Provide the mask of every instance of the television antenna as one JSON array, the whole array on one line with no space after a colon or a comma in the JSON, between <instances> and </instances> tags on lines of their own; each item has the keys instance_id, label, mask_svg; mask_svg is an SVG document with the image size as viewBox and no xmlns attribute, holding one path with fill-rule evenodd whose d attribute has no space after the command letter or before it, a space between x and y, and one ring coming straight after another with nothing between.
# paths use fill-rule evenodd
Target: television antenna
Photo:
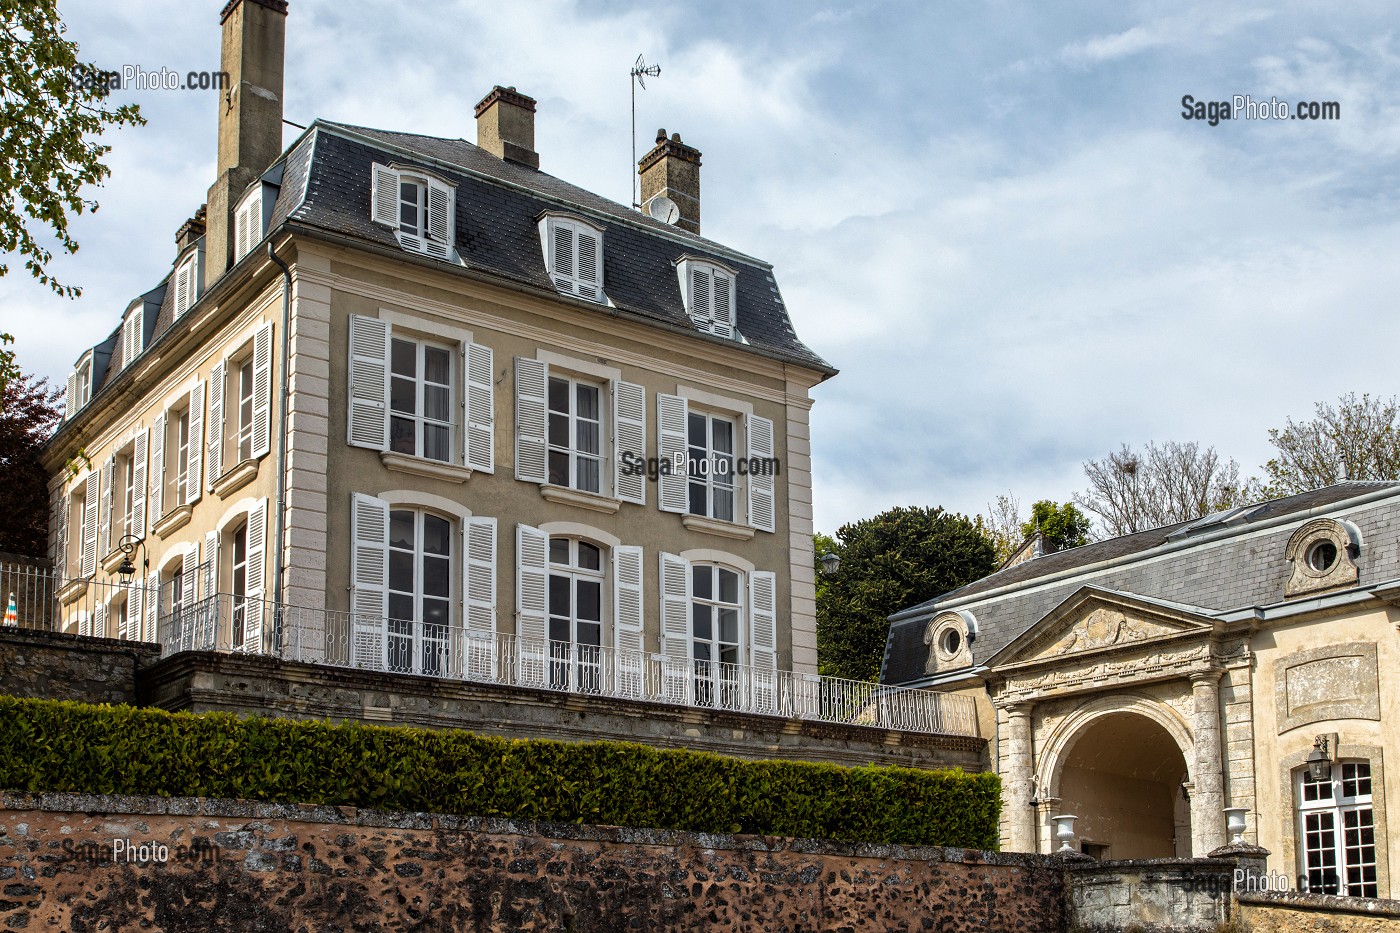
<instances>
[{"instance_id":1,"label":"television antenna","mask_svg":"<svg viewBox=\"0 0 1400 933\"><path fill-rule=\"evenodd\" d=\"M661 70L660 64L646 64L643 55L639 54L630 71L632 115L632 158L630 168L630 177L633 205L634 209L640 208L638 185L636 131L636 89L639 84L645 90L645 77L658 77Z\"/></svg>"}]
</instances>

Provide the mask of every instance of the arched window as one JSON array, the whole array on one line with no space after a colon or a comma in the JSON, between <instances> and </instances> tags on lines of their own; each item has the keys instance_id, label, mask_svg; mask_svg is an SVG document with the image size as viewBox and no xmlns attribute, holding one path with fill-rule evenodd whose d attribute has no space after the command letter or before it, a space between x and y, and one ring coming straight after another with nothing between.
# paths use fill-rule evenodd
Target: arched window
<instances>
[{"instance_id":1,"label":"arched window","mask_svg":"<svg viewBox=\"0 0 1400 933\"><path fill-rule=\"evenodd\" d=\"M244 648L248 618L248 531L246 521L234 531L231 537L231 621L232 625L231 638L234 649Z\"/></svg>"},{"instance_id":2,"label":"arched window","mask_svg":"<svg viewBox=\"0 0 1400 933\"><path fill-rule=\"evenodd\" d=\"M744 598L742 573L718 564L697 563L692 565L691 643L697 705L735 708L738 704L739 665L744 664L742 632Z\"/></svg>"},{"instance_id":3,"label":"arched window","mask_svg":"<svg viewBox=\"0 0 1400 933\"><path fill-rule=\"evenodd\" d=\"M1309 892L1373 898L1378 896L1375 829L1373 809L1371 764L1366 759L1337 762L1326 777L1314 778L1306 767L1297 772L1295 787L1299 818L1301 875Z\"/></svg>"},{"instance_id":4,"label":"arched window","mask_svg":"<svg viewBox=\"0 0 1400 933\"><path fill-rule=\"evenodd\" d=\"M604 634L605 551L601 546L583 539L552 536L549 541L548 616L548 634L551 660L550 685L557 689L567 689L579 692L597 692L600 685L599 673Z\"/></svg>"},{"instance_id":5,"label":"arched window","mask_svg":"<svg viewBox=\"0 0 1400 933\"><path fill-rule=\"evenodd\" d=\"M389 512L387 666L392 671L438 675L445 674L452 613L453 521L427 510L395 508Z\"/></svg>"}]
</instances>

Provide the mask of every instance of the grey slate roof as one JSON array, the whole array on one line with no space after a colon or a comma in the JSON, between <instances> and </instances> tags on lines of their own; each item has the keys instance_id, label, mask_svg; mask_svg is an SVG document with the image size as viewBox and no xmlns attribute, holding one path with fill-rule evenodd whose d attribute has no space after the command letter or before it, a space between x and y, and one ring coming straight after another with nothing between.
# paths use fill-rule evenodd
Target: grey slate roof
<instances>
[{"instance_id":1,"label":"grey slate roof","mask_svg":"<svg viewBox=\"0 0 1400 933\"><path fill-rule=\"evenodd\" d=\"M881 679L889 683L911 683L923 679L928 647L922 642L926 621L948 606L973 612L979 631L972 647L974 665L983 664L1085 584L1217 612L1281 602L1290 567L1283 554L1291 532L1321 509L1344 516L1360 527L1365 542L1358 560L1363 585L1400 577L1400 482L1346 482L1259 504L1224 538L1192 544L1195 536L1179 537L1179 532L1195 523L1167 526L1042 556L1003 570L892 616ZM1293 519L1265 534L1255 534L1260 524L1272 519ZM1354 513L1347 503L1364 496L1390 491L1377 502L1356 503ZM1111 568L1100 565L1122 559Z\"/></svg>"},{"instance_id":2,"label":"grey slate roof","mask_svg":"<svg viewBox=\"0 0 1400 933\"><path fill-rule=\"evenodd\" d=\"M372 163L417 165L457 183L457 248L467 268L504 280L554 291L545 264L535 220L547 209L582 213L604 228L604 290L616 308L659 323L694 330L684 308L674 261L683 254L715 260L736 269L736 325L749 345L772 356L831 375L837 371L797 337L769 265L699 236L663 223L543 172L497 158L469 142L317 121L263 177L280 176L280 189L268 227L269 234L287 222L398 250L391 231L370 221ZM153 327L149 321L145 344L150 349L173 324L173 289L166 288L171 273L148 295L161 303ZM104 384L119 376L125 365L119 339ZM612 314L615 310L598 305L598 314Z\"/></svg>"}]
</instances>

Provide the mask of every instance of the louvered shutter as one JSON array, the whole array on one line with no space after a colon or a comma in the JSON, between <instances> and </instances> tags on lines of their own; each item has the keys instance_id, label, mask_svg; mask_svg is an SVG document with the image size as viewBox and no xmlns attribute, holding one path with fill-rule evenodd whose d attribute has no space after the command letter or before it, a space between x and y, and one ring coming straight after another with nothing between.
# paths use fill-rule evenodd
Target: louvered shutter
<instances>
[{"instance_id":1,"label":"louvered shutter","mask_svg":"<svg viewBox=\"0 0 1400 933\"><path fill-rule=\"evenodd\" d=\"M575 234L577 249L577 260L578 296L590 300L599 300L602 289L602 248L601 239L595 232L578 227Z\"/></svg>"},{"instance_id":2,"label":"louvered shutter","mask_svg":"<svg viewBox=\"0 0 1400 933\"><path fill-rule=\"evenodd\" d=\"M374 164L372 171L372 222L397 229L399 225L399 196L400 182L398 172L380 164Z\"/></svg>"},{"instance_id":3,"label":"louvered shutter","mask_svg":"<svg viewBox=\"0 0 1400 933\"><path fill-rule=\"evenodd\" d=\"M61 587L65 581L66 563L66 537L67 515L69 504L68 499L61 488L56 488L51 495L51 530L52 550L51 555L55 574Z\"/></svg>"},{"instance_id":4,"label":"louvered shutter","mask_svg":"<svg viewBox=\"0 0 1400 933\"><path fill-rule=\"evenodd\" d=\"M222 360L214 365L209 381L208 412L208 432L207 451L205 468L208 475L208 485L212 492L213 485L223 473L222 449L224 436L226 432L225 407L225 397L227 389L226 360Z\"/></svg>"},{"instance_id":5,"label":"louvered shutter","mask_svg":"<svg viewBox=\"0 0 1400 933\"><path fill-rule=\"evenodd\" d=\"M547 401L548 367L545 362L518 356L515 360L516 385L516 479L542 484L547 482Z\"/></svg>"},{"instance_id":6,"label":"louvered shutter","mask_svg":"<svg viewBox=\"0 0 1400 933\"><path fill-rule=\"evenodd\" d=\"M154 642L161 641L161 634L159 630L160 590L160 579L158 571L152 571L147 578L145 591L142 601L142 612L140 625L139 640L147 642Z\"/></svg>"},{"instance_id":7,"label":"louvered shutter","mask_svg":"<svg viewBox=\"0 0 1400 933\"><path fill-rule=\"evenodd\" d=\"M390 324L378 319L352 315L350 321L350 395L348 444L384 451L388 445L388 411Z\"/></svg>"},{"instance_id":8,"label":"louvered shutter","mask_svg":"<svg viewBox=\"0 0 1400 933\"><path fill-rule=\"evenodd\" d=\"M203 427L205 412L205 384L201 381L194 386L189 395L188 422L188 454L186 494L184 505L193 504L201 499L202 489L202 466L204 442Z\"/></svg>"},{"instance_id":9,"label":"louvered shutter","mask_svg":"<svg viewBox=\"0 0 1400 933\"><path fill-rule=\"evenodd\" d=\"M352 504L351 635L352 664L357 667L374 670L383 670L385 659L384 631L388 612L388 582L387 578L389 506L384 500L356 493Z\"/></svg>"},{"instance_id":10,"label":"louvered shutter","mask_svg":"<svg viewBox=\"0 0 1400 933\"><path fill-rule=\"evenodd\" d=\"M707 269L699 267L691 267L691 319L701 330L711 331L713 322L712 289L711 274Z\"/></svg>"},{"instance_id":11,"label":"louvered shutter","mask_svg":"<svg viewBox=\"0 0 1400 933\"><path fill-rule=\"evenodd\" d=\"M148 474L150 478L150 486L147 502L147 508L150 524L152 528L163 516L163 498L165 479L165 461L164 452L167 417L167 413L163 412L156 419L151 430L150 441L150 462Z\"/></svg>"},{"instance_id":12,"label":"louvered shutter","mask_svg":"<svg viewBox=\"0 0 1400 933\"><path fill-rule=\"evenodd\" d=\"M247 520L246 583L247 608L243 651L251 653L262 653L264 649L264 635L267 607L264 603L267 579L266 558L269 548L267 529L268 499L262 498L250 509Z\"/></svg>"},{"instance_id":13,"label":"louvered shutter","mask_svg":"<svg viewBox=\"0 0 1400 933\"><path fill-rule=\"evenodd\" d=\"M676 464L686 464L686 432L688 416L688 402L684 397L658 394L658 419L659 451L663 471L658 481L658 492L659 506L662 511L685 513L688 505L686 468L676 469Z\"/></svg>"},{"instance_id":14,"label":"louvered shutter","mask_svg":"<svg viewBox=\"0 0 1400 933\"><path fill-rule=\"evenodd\" d=\"M492 348L470 342L465 348L466 418L464 461L472 470L494 474L494 365Z\"/></svg>"},{"instance_id":15,"label":"louvered shutter","mask_svg":"<svg viewBox=\"0 0 1400 933\"><path fill-rule=\"evenodd\" d=\"M97 535L99 499L99 474L94 470L89 475L86 481L81 531L82 535L82 558L80 576L86 578L95 577L97 552Z\"/></svg>"},{"instance_id":16,"label":"louvered shutter","mask_svg":"<svg viewBox=\"0 0 1400 933\"><path fill-rule=\"evenodd\" d=\"M669 702L688 703L692 694L689 623L691 594L691 563L684 558L663 552L660 557L661 601L662 685L663 699Z\"/></svg>"},{"instance_id":17,"label":"louvered shutter","mask_svg":"<svg viewBox=\"0 0 1400 933\"><path fill-rule=\"evenodd\" d=\"M147 521L147 499L148 451L150 428L137 431L133 446L132 462L133 492L131 522L131 533L139 537L145 537Z\"/></svg>"},{"instance_id":18,"label":"louvered shutter","mask_svg":"<svg viewBox=\"0 0 1400 933\"><path fill-rule=\"evenodd\" d=\"M219 593L218 586L219 553L218 555L219 534L217 531L208 531L205 536L204 547L203 566L205 570L204 578L202 582L203 594L206 599Z\"/></svg>"},{"instance_id":19,"label":"louvered shutter","mask_svg":"<svg viewBox=\"0 0 1400 933\"><path fill-rule=\"evenodd\" d=\"M519 682L524 685L544 686L546 682L546 657L548 649L547 606L548 580L548 536L539 529L521 524L517 526L517 658Z\"/></svg>"},{"instance_id":20,"label":"louvered shutter","mask_svg":"<svg viewBox=\"0 0 1400 933\"><path fill-rule=\"evenodd\" d=\"M751 663L755 668L776 669L777 648L776 621L776 576L773 572L755 571L749 575L751 606Z\"/></svg>"},{"instance_id":21,"label":"louvered shutter","mask_svg":"<svg viewBox=\"0 0 1400 933\"><path fill-rule=\"evenodd\" d=\"M273 325L266 321L255 333L253 344L253 397L251 458L256 459L266 455L270 450L272 379L272 337Z\"/></svg>"},{"instance_id":22,"label":"louvered shutter","mask_svg":"<svg viewBox=\"0 0 1400 933\"><path fill-rule=\"evenodd\" d=\"M117 634L118 639L128 641L138 640L143 613L144 599L143 580L138 576L127 589L125 616Z\"/></svg>"},{"instance_id":23,"label":"louvered shutter","mask_svg":"<svg viewBox=\"0 0 1400 933\"><path fill-rule=\"evenodd\" d=\"M643 695L644 638L643 548L634 546L613 547L613 572L614 638L616 651L617 691L623 696L638 697Z\"/></svg>"},{"instance_id":24,"label":"louvered shutter","mask_svg":"<svg viewBox=\"0 0 1400 933\"><path fill-rule=\"evenodd\" d=\"M556 287L560 290L571 294L575 293L575 268L574 231L570 225L556 221L551 227L552 259L552 273Z\"/></svg>"},{"instance_id":25,"label":"louvered shutter","mask_svg":"<svg viewBox=\"0 0 1400 933\"><path fill-rule=\"evenodd\" d=\"M715 335L727 338L733 338L735 328L734 297L734 279L722 273L714 272L712 282L713 287L712 298L712 331Z\"/></svg>"},{"instance_id":26,"label":"louvered shutter","mask_svg":"<svg viewBox=\"0 0 1400 933\"><path fill-rule=\"evenodd\" d=\"M65 398L64 416L65 420L70 419L75 415L80 406L77 391L78 377L76 371L69 375L67 382L67 387Z\"/></svg>"},{"instance_id":27,"label":"louvered shutter","mask_svg":"<svg viewBox=\"0 0 1400 933\"><path fill-rule=\"evenodd\" d=\"M614 473L614 495L621 501L645 505L647 476L644 469L640 472L635 471L646 459L645 388L639 385L615 380L610 384L613 403ZM624 467L631 465L632 472L626 472Z\"/></svg>"},{"instance_id":28,"label":"louvered shutter","mask_svg":"<svg viewBox=\"0 0 1400 933\"><path fill-rule=\"evenodd\" d=\"M174 315L178 318L188 309L192 302L191 294L192 284L191 278L192 264L188 260L179 266L176 277L176 289L174 305Z\"/></svg>"},{"instance_id":29,"label":"louvered shutter","mask_svg":"<svg viewBox=\"0 0 1400 933\"><path fill-rule=\"evenodd\" d=\"M423 245L424 251L435 257L447 259L453 255L454 229L453 191L439 182L429 180L427 187L427 237Z\"/></svg>"},{"instance_id":30,"label":"louvered shutter","mask_svg":"<svg viewBox=\"0 0 1400 933\"><path fill-rule=\"evenodd\" d=\"M238 262L249 250L249 205L245 204L237 211L235 219L235 249L234 262Z\"/></svg>"},{"instance_id":31,"label":"louvered shutter","mask_svg":"<svg viewBox=\"0 0 1400 933\"><path fill-rule=\"evenodd\" d=\"M463 672L470 680L496 680L496 581L497 523L495 518L472 518L464 523L465 561L463 576L465 583L465 630Z\"/></svg>"},{"instance_id":32,"label":"louvered shutter","mask_svg":"<svg viewBox=\"0 0 1400 933\"><path fill-rule=\"evenodd\" d=\"M98 518L99 526L98 554L105 556L111 549L112 508L113 498L113 484L115 473L115 456L110 456L104 464L102 471L102 484L101 505Z\"/></svg>"},{"instance_id":33,"label":"louvered shutter","mask_svg":"<svg viewBox=\"0 0 1400 933\"><path fill-rule=\"evenodd\" d=\"M750 414L744 419L751 468L747 479L749 524L754 528L771 532L775 530L775 487L773 458L774 454L774 426L772 420Z\"/></svg>"}]
</instances>

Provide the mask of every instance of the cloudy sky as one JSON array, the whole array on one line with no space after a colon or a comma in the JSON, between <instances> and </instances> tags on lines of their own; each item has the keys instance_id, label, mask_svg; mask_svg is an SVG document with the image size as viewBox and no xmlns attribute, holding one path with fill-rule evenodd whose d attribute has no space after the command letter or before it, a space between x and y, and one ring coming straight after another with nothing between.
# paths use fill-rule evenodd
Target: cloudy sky
<instances>
[{"instance_id":1,"label":"cloudy sky","mask_svg":"<svg viewBox=\"0 0 1400 933\"><path fill-rule=\"evenodd\" d=\"M898 504L938 505L975 514L999 493L1063 500L1085 485L1080 464L1125 442L1200 440L1256 472L1269 455L1266 430L1346 391L1395 394L1400 292L1400 18L1391 2L1281 2L1255 8L1223 4L696 0L540 0L392 3L386 0L290 0L286 117L303 124L317 117L475 140L472 106L497 82L538 98L537 139L542 169L625 203L630 196L629 66L640 52L663 69L638 98L640 140L662 125L703 150L705 234L773 263L800 336L843 371L817 390L813 429L817 528L827 530ZM16 334L23 366L62 381L76 356L111 331L128 300L158 282L174 257L174 231L203 201L214 172L216 103L213 92L126 91L150 124L116 134L100 211L75 225L83 249L56 269L86 292L76 303L50 298L19 269L0 280L0 327ZM110 68L219 69L218 0L61 0L60 9L86 57ZM1340 102L1341 120L1203 123L1181 117L1183 96Z\"/></svg>"}]
</instances>

